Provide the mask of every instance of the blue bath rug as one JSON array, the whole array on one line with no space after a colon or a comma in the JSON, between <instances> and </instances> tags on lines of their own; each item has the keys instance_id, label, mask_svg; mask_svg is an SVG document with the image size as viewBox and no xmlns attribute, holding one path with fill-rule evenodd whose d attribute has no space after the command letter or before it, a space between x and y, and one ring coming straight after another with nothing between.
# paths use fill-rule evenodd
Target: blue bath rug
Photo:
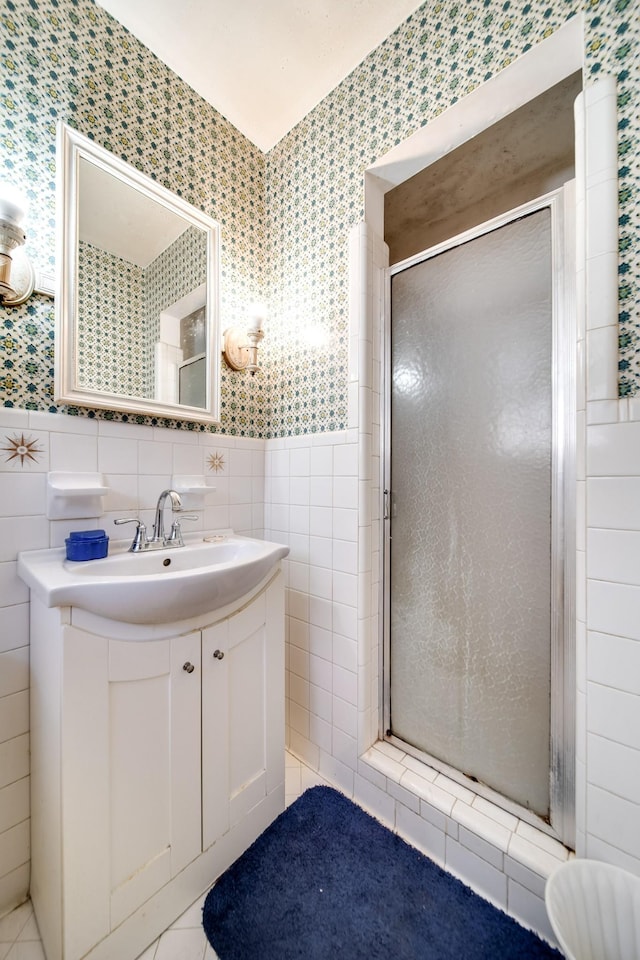
<instances>
[{"instance_id":1,"label":"blue bath rug","mask_svg":"<svg viewBox=\"0 0 640 960\"><path fill-rule=\"evenodd\" d=\"M430 960L544 960L562 955L470 890L331 787L313 787L292 804L219 879L206 897L203 913L204 932L221 960Z\"/></svg>"}]
</instances>

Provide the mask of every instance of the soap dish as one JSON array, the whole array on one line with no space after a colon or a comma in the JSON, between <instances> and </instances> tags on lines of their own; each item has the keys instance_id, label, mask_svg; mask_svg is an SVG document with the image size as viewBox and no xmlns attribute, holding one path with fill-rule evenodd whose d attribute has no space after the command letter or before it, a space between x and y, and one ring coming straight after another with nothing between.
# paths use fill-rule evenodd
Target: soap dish
<instances>
[{"instance_id":1,"label":"soap dish","mask_svg":"<svg viewBox=\"0 0 640 960\"><path fill-rule=\"evenodd\" d=\"M82 473L59 471L54 471L47 474L47 509L46 514L48 519L70 519L99 518L103 512L103 497L109 489L104 483L102 473Z\"/></svg>"},{"instance_id":2,"label":"soap dish","mask_svg":"<svg viewBox=\"0 0 640 960\"><path fill-rule=\"evenodd\" d=\"M72 532L65 541L66 547L66 559L74 562L105 558L107 556L109 539L104 530L99 529L95 530Z\"/></svg>"}]
</instances>

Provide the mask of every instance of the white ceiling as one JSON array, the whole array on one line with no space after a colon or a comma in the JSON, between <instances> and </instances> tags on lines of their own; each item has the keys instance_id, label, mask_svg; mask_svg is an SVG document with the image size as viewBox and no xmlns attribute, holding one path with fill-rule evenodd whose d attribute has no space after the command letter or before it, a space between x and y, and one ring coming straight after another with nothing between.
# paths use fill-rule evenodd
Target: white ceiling
<instances>
[{"instance_id":1,"label":"white ceiling","mask_svg":"<svg viewBox=\"0 0 640 960\"><path fill-rule=\"evenodd\" d=\"M176 213L154 199L145 195L133 185L120 180L117 176L82 158L79 165L79 214L78 223L79 239L126 261L144 269L188 228L188 222Z\"/></svg>"},{"instance_id":2,"label":"white ceiling","mask_svg":"<svg viewBox=\"0 0 640 960\"><path fill-rule=\"evenodd\" d=\"M96 0L102 6L262 150L268 151L424 1L422 0L181 0Z\"/></svg>"}]
</instances>

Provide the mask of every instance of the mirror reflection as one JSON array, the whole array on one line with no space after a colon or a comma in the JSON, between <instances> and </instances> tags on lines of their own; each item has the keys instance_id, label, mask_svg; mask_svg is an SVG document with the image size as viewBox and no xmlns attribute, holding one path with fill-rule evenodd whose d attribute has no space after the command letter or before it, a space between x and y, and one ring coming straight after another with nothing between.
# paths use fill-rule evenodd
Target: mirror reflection
<instances>
[{"instance_id":1,"label":"mirror reflection","mask_svg":"<svg viewBox=\"0 0 640 960\"><path fill-rule=\"evenodd\" d=\"M58 399L117 409L214 420L217 412L218 356L213 344L217 343L217 223L76 132L63 125L61 134L65 179L61 193L63 200L63 257L57 350L60 360L56 384Z\"/></svg>"}]
</instances>

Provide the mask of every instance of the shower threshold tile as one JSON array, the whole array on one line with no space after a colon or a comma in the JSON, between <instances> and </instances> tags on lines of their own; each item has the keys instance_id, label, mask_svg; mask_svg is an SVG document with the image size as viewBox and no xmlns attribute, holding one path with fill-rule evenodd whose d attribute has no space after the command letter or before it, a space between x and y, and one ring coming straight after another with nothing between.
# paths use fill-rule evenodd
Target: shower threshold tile
<instances>
[{"instance_id":1,"label":"shower threshold tile","mask_svg":"<svg viewBox=\"0 0 640 960\"><path fill-rule=\"evenodd\" d=\"M361 758L380 773L399 784L406 769L403 764L375 747L371 747Z\"/></svg>"},{"instance_id":2,"label":"shower threshold tile","mask_svg":"<svg viewBox=\"0 0 640 960\"><path fill-rule=\"evenodd\" d=\"M393 745L385 741L380 740L375 743L374 748L375 749L396 761L402 763L407 755L402 751Z\"/></svg>"}]
</instances>

